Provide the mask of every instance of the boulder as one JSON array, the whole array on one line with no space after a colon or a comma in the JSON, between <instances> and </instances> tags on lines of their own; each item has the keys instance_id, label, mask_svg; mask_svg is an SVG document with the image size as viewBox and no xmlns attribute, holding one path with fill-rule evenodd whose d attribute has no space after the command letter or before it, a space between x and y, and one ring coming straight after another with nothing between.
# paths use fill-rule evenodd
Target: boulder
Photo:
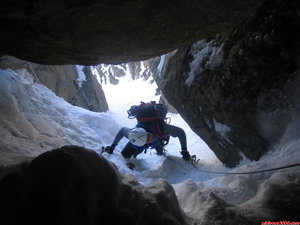
<instances>
[{"instance_id":1,"label":"boulder","mask_svg":"<svg viewBox=\"0 0 300 225\"><path fill-rule=\"evenodd\" d=\"M47 152L40 155L34 159L27 165L22 165L22 168L9 174L0 181L0 192L1 200L0 204L1 220L13 224L28 224L33 225L37 224L54 225L52 224L77 225L87 224L94 225L99 224L117 225L121 224L130 225L144 224L159 225L163 224L178 225L182 225L187 224L181 210L174 190L170 184L163 180L159 180L154 185L147 187L139 184L133 177L126 175L122 175L113 164L109 162L103 157L92 151L76 146L64 146L64 147Z\"/></svg>"}]
</instances>

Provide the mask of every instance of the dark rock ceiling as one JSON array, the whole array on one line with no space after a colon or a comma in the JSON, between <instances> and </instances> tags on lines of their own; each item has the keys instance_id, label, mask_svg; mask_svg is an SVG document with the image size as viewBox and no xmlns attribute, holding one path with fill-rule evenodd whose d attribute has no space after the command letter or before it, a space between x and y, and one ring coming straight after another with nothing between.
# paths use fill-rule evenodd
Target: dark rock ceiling
<instances>
[{"instance_id":1,"label":"dark rock ceiling","mask_svg":"<svg viewBox=\"0 0 300 225\"><path fill-rule=\"evenodd\" d=\"M9 0L1 3L0 17L1 32L0 37L0 53L14 56L25 60L42 64L90 64L110 63L114 64L131 61L142 60L163 54L180 47L188 45L196 41L227 30L233 26L238 24L248 17L264 0L204 0L200 1L190 0L183 1L157 0L148 1L112 0L101 1L93 0L54 0L50 1L40 0L29 1L23 0L15 1Z\"/></svg>"}]
</instances>

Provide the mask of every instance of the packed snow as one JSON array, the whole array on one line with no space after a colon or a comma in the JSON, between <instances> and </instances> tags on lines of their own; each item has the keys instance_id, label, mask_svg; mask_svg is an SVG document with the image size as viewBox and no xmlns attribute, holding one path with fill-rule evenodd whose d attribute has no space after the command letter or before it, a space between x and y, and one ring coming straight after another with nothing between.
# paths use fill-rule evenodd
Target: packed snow
<instances>
[{"instance_id":1,"label":"packed snow","mask_svg":"<svg viewBox=\"0 0 300 225\"><path fill-rule=\"evenodd\" d=\"M162 75L163 66L165 62L165 59L166 55L162 55L160 58L160 61L158 67L157 66L159 76L161 77Z\"/></svg>"},{"instance_id":2,"label":"packed snow","mask_svg":"<svg viewBox=\"0 0 300 225\"><path fill-rule=\"evenodd\" d=\"M214 40L208 42L205 40L200 40L192 45L190 52L191 56L192 54L193 59L189 66L190 66L190 70L187 75L187 77L185 81L185 86L186 84L189 88L193 83L193 82L197 75L204 71L206 69L212 69L220 65L223 60L223 44L219 47L214 46Z\"/></svg>"},{"instance_id":3,"label":"packed snow","mask_svg":"<svg viewBox=\"0 0 300 225\"><path fill-rule=\"evenodd\" d=\"M79 87L82 87L82 84L85 80L86 82L86 77L83 71L84 66L81 66L77 65L76 68L78 76L77 81Z\"/></svg>"},{"instance_id":4,"label":"packed snow","mask_svg":"<svg viewBox=\"0 0 300 225\"><path fill-rule=\"evenodd\" d=\"M0 137L0 150L1 158L0 162L2 166L18 163L24 159L34 157L46 151L66 145L78 145L95 151L100 154L102 146L110 145L119 129L123 126L132 127L137 123L127 118L127 111L131 105L137 104L141 101L158 101L159 96L155 96L156 85L139 80L133 81L127 78L121 80L117 86L109 85L103 86L109 106L110 111L103 113L96 113L71 105L55 95L52 91L39 83L35 83L31 74L25 70L14 71L9 69L0 71ZM299 153L298 148L300 141L297 134L289 135L258 162L251 162L245 158L239 167L235 169L229 169L224 167L209 148L188 126L178 114L168 114L171 119L171 123L184 129L187 135L188 149L192 155L196 155L200 160L196 168L191 164L181 159L179 140L171 137L170 144L166 146L167 157L155 155L155 150L149 149L146 153L142 153L135 159L128 159L137 166L133 171L126 166L127 160L123 159L120 152L128 140L122 139L112 155L103 152L104 157L115 164L121 172L133 174L143 185L150 185L162 178L167 180L174 186L180 203L187 215L197 220L201 220L202 216L217 202L225 201L224 206L228 207L232 204L241 205L247 208L247 214L254 212L255 208L251 203L259 205L259 198L263 198L265 191L270 189L274 180L280 180L281 184L288 182L292 183L291 176L280 176L288 171L292 174L299 173L299 167L292 168L277 172L260 173L252 175L226 175L204 172L202 171L239 172L244 172L276 167L299 163ZM300 123L299 121L290 125L288 132L296 131Z\"/></svg>"}]
</instances>

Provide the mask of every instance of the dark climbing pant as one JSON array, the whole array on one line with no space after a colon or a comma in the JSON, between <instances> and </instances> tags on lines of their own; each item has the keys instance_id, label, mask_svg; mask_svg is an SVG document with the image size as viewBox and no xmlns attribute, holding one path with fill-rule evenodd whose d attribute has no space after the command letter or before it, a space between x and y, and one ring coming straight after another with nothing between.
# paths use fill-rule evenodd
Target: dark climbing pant
<instances>
[{"instance_id":1,"label":"dark climbing pant","mask_svg":"<svg viewBox=\"0 0 300 225\"><path fill-rule=\"evenodd\" d=\"M122 154L124 158L129 158L133 156L135 157L139 154L143 152L143 149L139 150L135 149L129 141L125 146L121 152L121 154Z\"/></svg>"}]
</instances>

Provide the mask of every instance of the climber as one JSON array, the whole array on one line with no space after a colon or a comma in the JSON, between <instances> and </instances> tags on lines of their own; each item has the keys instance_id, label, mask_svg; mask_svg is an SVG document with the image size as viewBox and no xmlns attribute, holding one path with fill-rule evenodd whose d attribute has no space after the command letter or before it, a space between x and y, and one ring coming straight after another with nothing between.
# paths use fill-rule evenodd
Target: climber
<instances>
[{"instance_id":1,"label":"climber","mask_svg":"<svg viewBox=\"0 0 300 225\"><path fill-rule=\"evenodd\" d=\"M136 118L138 122L136 126L131 129L127 127L121 128L117 134L113 142L110 146L105 147L104 151L110 154L112 154L116 146L123 137L125 137L130 140L125 146L121 152L124 158L137 157L137 155L144 151L146 152L148 148L155 148L157 155L164 155L164 146L168 144L170 136L178 138L180 142L182 158L187 161L191 159L190 155L187 149L186 135L183 129L166 123L164 119L167 112L160 113L167 108L162 104L158 104L154 102L147 103L143 103L138 106L133 106L128 110L129 118Z\"/></svg>"}]
</instances>

